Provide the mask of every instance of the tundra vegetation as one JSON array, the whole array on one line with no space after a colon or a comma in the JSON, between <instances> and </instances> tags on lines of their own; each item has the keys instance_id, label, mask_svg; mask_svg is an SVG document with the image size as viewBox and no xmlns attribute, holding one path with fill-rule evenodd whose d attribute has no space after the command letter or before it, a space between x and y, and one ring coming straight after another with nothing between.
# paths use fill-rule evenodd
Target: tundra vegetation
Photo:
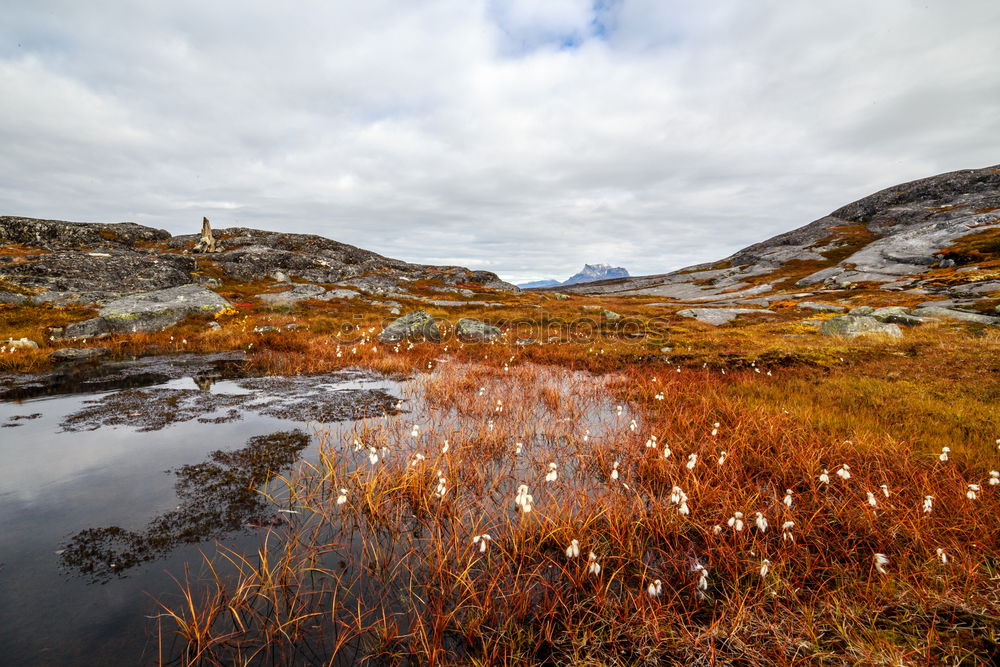
<instances>
[{"instance_id":1,"label":"tundra vegetation","mask_svg":"<svg viewBox=\"0 0 1000 667\"><path fill-rule=\"evenodd\" d=\"M756 287L766 287L766 309L730 313L713 324L681 313L694 304L656 291L679 285L685 273L555 292L514 292L458 279L447 271L408 279L401 293L329 296L345 283L290 276L250 277L224 268L234 242L224 231L215 236L224 250L184 260L231 305L214 313L194 313L164 331L109 333L73 346L106 348L110 359L169 353L243 351L249 373L298 376L355 368L410 378L395 409L373 412L344 437L317 430L318 454L273 477L273 469L248 478L265 504L284 519L261 526L257 552L216 550L178 576L178 592L159 596L154 627L163 664L718 664L983 664L1000 659L1000 326L1000 261L993 208L931 207L898 198L925 192L914 187L860 201L778 243L740 251L759 259L698 267L686 289L691 295L714 287L716 304L760 306ZM920 283L845 261L869 250L877 231L895 227L867 210L877 204L945 221L966 214L979 225L930 256L910 257ZM41 372L52 366L52 330L96 315L85 305L34 302L30 291L13 282L0 285L12 303L0 306L0 332L6 339L39 341L38 347L11 344L0 356L3 372ZM406 316L422 310L442 326L433 341L380 336L395 311ZM854 338L823 334L823 323L853 309L871 332ZM955 291L963 288L962 311L909 309ZM35 261L35 248L11 243L2 249L9 265ZM474 343L453 335L462 317L495 327L467 325L480 336ZM292 301L267 297L291 284L311 285ZM140 243L181 254L183 243L151 239ZM828 248L789 260L794 243ZM369 287L387 275L367 270Z\"/></svg>"}]
</instances>

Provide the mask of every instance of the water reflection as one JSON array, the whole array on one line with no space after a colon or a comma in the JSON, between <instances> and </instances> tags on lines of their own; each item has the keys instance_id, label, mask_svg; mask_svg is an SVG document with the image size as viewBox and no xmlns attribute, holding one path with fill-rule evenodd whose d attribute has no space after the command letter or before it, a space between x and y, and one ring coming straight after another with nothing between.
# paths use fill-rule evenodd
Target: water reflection
<instances>
[{"instance_id":1,"label":"water reflection","mask_svg":"<svg viewBox=\"0 0 1000 667\"><path fill-rule=\"evenodd\" d=\"M177 477L175 487L180 503L176 509L154 517L143 530L134 531L115 526L85 529L76 534L60 553L62 566L74 569L96 581L105 581L134 566L165 554L179 544L197 542L222 535L249 525L258 525L278 521L258 490L277 474L295 462L310 440L304 432L295 430L253 437L244 448L234 451L215 451L203 463L183 466L173 472Z\"/></svg>"}]
</instances>

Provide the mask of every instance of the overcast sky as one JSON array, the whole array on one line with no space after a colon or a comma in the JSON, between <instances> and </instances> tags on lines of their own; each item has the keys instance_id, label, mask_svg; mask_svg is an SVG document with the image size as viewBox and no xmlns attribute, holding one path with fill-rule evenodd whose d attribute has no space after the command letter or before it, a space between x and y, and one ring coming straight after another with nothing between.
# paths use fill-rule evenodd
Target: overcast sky
<instances>
[{"instance_id":1,"label":"overcast sky","mask_svg":"<svg viewBox=\"0 0 1000 667\"><path fill-rule=\"evenodd\" d=\"M207 1L5 0L0 22L0 214L88 221L133 221L182 233L196 232L204 214L218 227L238 225L322 235L409 261L489 269L512 281L568 277L588 261L624 266L637 276L727 256L736 249L809 222L874 190L935 173L1000 163L1000 1L907 1L583 0Z\"/></svg>"}]
</instances>

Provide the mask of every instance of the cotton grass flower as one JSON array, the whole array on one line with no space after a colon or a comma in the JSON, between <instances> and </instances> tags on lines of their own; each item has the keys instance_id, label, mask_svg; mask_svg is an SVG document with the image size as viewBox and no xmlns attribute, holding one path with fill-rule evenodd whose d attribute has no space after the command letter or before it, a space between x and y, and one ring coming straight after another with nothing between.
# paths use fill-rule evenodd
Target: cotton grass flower
<instances>
[{"instance_id":1,"label":"cotton grass flower","mask_svg":"<svg viewBox=\"0 0 1000 667\"><path fill-rule=\"evenodd\" d=\"M785 495L782 501L787 507L791 507L793 503L793 491L790 489L786 489Z\"/></svg>"},{"instance_id":2,"label":"cotton grass flower","mask_svg":"<svg viewBox=\"0 0 1000 667\"><path fill-rule=\"evenodd\" d=\"M993 470L988 474L990 475L989 484L991 486L1000 484L1000 471Z\"/></svg>"},{"instance_id":3,"label":"cotton grass flower","mask_svg":"<svg viewBox=\"0 0 1000 667\"><path fill-rule=\"evenodd\" d=\"M660 579L656 579L647 586L647 593L650 598L654 598L659 597L662 593L662 583Z\"/></svg>"},{"instance_id":4,"label":"cotton grass flower","mask_svg":"<svg viewBox=\"0 0 1000 667\"><path fill-rule=\"evenodd\" d=\"M828 470L824 468L818 478L821 484L828 485L830 481L830 476L829 478Z\"/></svg>"},{"instance_id":5,"label":"cotton grass flower","mask_svg":"<svg viewBox=\"0 0 1000 667\"><path fill-rule=\"evenodd\" d=\"M943 548L938 547L936 551L937 556L943 565L947 565L949 560L947 555Z\"/></svg>"},{"instance_id":6,"label":"cotton grass flower","mask_svg":"<svg viewBox=\"0 0 1000 667\"><path fill-rule=\"evenodd\" d=\"M341 487L340 493L336 500L336 504L339 506L345 504L347 501L347 489Z\"/></svg>"},{"instance_id":7,"label":"cotton grass flower","mask_svg":"<svg viewBox=\"0 0 1000 667\"><path fill-rule=\"evenodd\" d=\"M685 492L679 486L674 486L671 492L670 499L671 503L678 505L678 512L682 515L690 515L690 509L687 503L688 498Z\"/></svg>"},{"instance_id":8,"label":"cotton grass flower","mask_svg":"<svg viewBox=\"0 0 1000 667\"><path fill-rule=\"evenodd\" d=\"M950 447L944 446L941 451L939 455L939 461L945 462L949 460Z\"/></svg>"},{"instance_id":9,"label":"cotton grass flower","mask_svg":"<svg viewBox=\"0 0 1000 667\"><path fill-rule=\"evenodd\" d=\"M619 461L615 460L613 464L613 468L610 474L610 478L616 481L619 477L619 473L618 469L619 465Z\"/></svg>"},{"instance_id":10,"label":"cotton grass flower","mask_svg":"<svg viewBox=\"0 0 1000 667\"><path fill-rule=\"evenodd\" d=\"M662 454L662 458L666 459L670 458L672 452L669 446L669 444L664 444L664 446Z\"/></svg>"},{"instance_id":11,"label":"cotton grass flower","mask_svg":"<svg viewBox=\"0 0 1000 667\"><path fill-rule=\"evenodd\" d=\"M487 534L473 536L472 541L473 545L478 544L480 553L485 553L487 549L488 544L492 539L491 535Z\"/></svg>"},{"instance_id":12,"label":"cotton grass flower","mask_svg":"<svg viewBox=\"0 0 1000 667\"><path fill-rule=\"evenodd\" d=\"M717 465L721 466L722 465L724 464L727 458L728 454L724 449L720 454L717 460Z\"/></svg>"},{"instance_id":13,"label":"cotton grass flower","mask_svg":"<svg viewBox=\"0 0 1000 667\"><path fill-rule=\"evenodd\" d=\"M657 438L655 435L651 435L645 443L645 448L657 448Z\"/></svg>"},{"instance_id":14,"label":"cotton grass flower","mask_svg":"<svg viewBox=\"0 0 1000 667\"><path fill-rule=\"evenodd\" d=\"M767 576L770 568L771 562L767 559L763 559L760 569L760 575L762 578Z\"/></svg>"},{"instance_id":15,"label":"cotton grass flower","mask_svg":"<svg viewBox=\"0 0 1000 667\"><path fill-rule=\"evenodd\" d=\"M889 563L889 559L885 555L881 553L876 553L873 555L874 565L875 569L881 574L886 575L888 573L885 567Z\"/></svg>"},{"instance_id":16,"label":"cotton grass flower","mask_svg":"<svg viewBox=\"0 0 1000 667\"><path fill-rule=\"evenodd\" d=\"M790 541L794 542L794 536L792 533L792 528L795 526L794 521L788 521L784 522L781 527L782 531L782 541Z\"/></svg>"},{"instance_id":17,"label":"cotton grass flower","mask_svg":"<svg viewBox=\"0 0 1000 667\"><path fill-rule=\"evenodd\" d=\"M637 431L637 423L635 419L632 419L629 425L629 430L633 432Z\"/></svg>"},{"instance_id":18,"label":"cotton grass flower","mask_svg":"<svg viewBox=\"0 0 1000 667\"><path fill-rule=\"evenodd\" d=\"M445 440L441 449L441 453L446 455L450 448L449 440Z\"/></svg>"},{"instance_id":19,"label":"cotton grass flower","mask_svg":"<svg viewBox=\"0 0 1000 667\"><path fill-rule=\"evenodd\" d=\"M875 496L870 490L867 494L867 502L872 508L877 507L877 501Z\"/></svg>"},{"instance_id":20,"label":"cotton grass flower","mask_svg":"<svg viewBox=\"0 0 1000 667\"><path fill-rule=\"evenodd\" d=\"M694 567L694 571L698 574L699 578L697 584L697 588L700 594L708 589L708 569L698 562Z\"/></svg>"},{"instance_id":21,"label":"cotton grass flower","mask_svg":"<svg viewBox=\"0 0 1000 667\"><path fill-rule=\"evenodd\" d=\"M522 483L518 488L515 499L515 505L522 513L526 514L532 512L533 496L528 493L528 486Z\"/></svg>"},{"instance_id":22,"label":"cotton grass flower","mask_svg":"<svg viewBox=\"0 0 1000 667\"><path fill-rule=\"evenodd\" d=\"M577 539L573 539L568 547L566 548L565 553L567 558L574 558L578 557L580 553L579 542Z\"/></svg>"},{"instance_id":23,"label":"cotton grass flower","mask_svg":"<svg viewBox=\"0 0 1000 667\"><path fill-rule=\"evenodd\" d=\"M890 497L890 493L887 484L881 484L880 487L885 498L889 498Z\"/></svg>"},{"instance_id":24,"label":"cotton grass flower","mask_svg":"<svg viewBox=\"0 0 1000 667\"><path fill-rule=\"evenodd\" d=\"M727 525L732 528L738 532L743 531L744 523L743 519L744 515L742 512L736 511L733 516L728 519Z\"/></svg>"},{"instance_id":25,"label":"cotton grass flower","mask_svg":"<svg viewBox=\"0 0 1000 667\"><path fill-rule=\"evenodd\" d=\"M977 484L967 484L967 490L966 495L969 500L977 500L977 494L980 490L980 486Z\"/></svg>"},{"instance_id":26,"label":"cotton grass flower","mask_svg":"<svg viewBox=\"0 0 1000 667\"><path fill-rule=\"evenodd\" d=\"M523 443L518 441L515 445L515 449L514 454L516 455L520 455L522 451L523 447Z\"/></svg>"},{"instance_id":27,"label":"cotton grass flower","mask_svg":"<svg viewBox=\"0 0 1000 667\"><path fill-rule=\"evenodd\" d=\"M695 452L691 454L689 454L687 462L684 466L689 470L693 470L697 462L698 456Z\"/></svg>"},{"instance_id":28,"label":"cotton grass flower","mask_svg":"<svg viewBox=\"0 0 1000 667\"><path fill-rule=\"evenodd\" d=\"M847 464L842 464L836 472L837 476L844 480L850 479L851 475L850 470L850 466Z\"/></svg>"},{"instance_id":29,"label":"cotton grass flower","mask_svg":"<svg viewBox=\"0 0 1000 667\"><path fill-rule=\"evenodd\" d=\"M439 470L439 478L437 486L435 492L435 496L442 499L447 492L446 479L442 474L441 476Z\"/></svg>"},{"instance_id":30,"label":"cotton grass flower","mask_svg":"<svg viewBox=\"0 0 1000 667\"><path fill-rule=\"evenodd\" d=\"M931 513L933 509L934 496L930 495L927 495L924 497L922 509L923 513Z\"/></svg>"},{"instance_id":31,"label":"cotton grass flower","mask_svg":"<svg viewBox=\"0 0 1000 667\"><path fill-rule=\"evenodd\" d=\"M545 482L551 482L556 481L558 476L557 469L557 464L551 461L548 465L549 470L545 476Z\"/></svg>"},{"instance_id":32,"label":"cotton grass flower","mask_svg":"<svg viewBox=\"0 0 1000 667\"><path fill-rule=\"evenodd\" d=\"M379 457L377 451L374 447L369 447L369 461L371 465L375 465L379 462Z\"/></svg>"},{"instance_id":33,"label":"cotton grass flower","mask_svg":"<svg viewBox=\"0 0 1000 667\"><path fill-rule=\"evenodd\" d=\"M755 523L756 526L761 533L766 532L768 526L768 522L761 512L756 512L755 515L756 516Z\"/></svg>"},{"instance_id":34,"label":"cotton grass flower","mask_svg":"<svg viewBox=\"0 0 1000 667\"><path fill-rule=\"evenodd\" d=\"M588 573L595 576L599 575L601 570L601 566L597 560L596 555L591 551L588 556Z\"/></svg>"},{"instance_id":35,"label":"cotton grass flower","mask_svg":"<svg viewBox=\"0 0 1000 667\"><path fill-rule=\"evenodd\" d=\"M718 435L720 424L719 422L715 422L712 429L711 434L714 437Z\"/></svg>"}]
</instances>

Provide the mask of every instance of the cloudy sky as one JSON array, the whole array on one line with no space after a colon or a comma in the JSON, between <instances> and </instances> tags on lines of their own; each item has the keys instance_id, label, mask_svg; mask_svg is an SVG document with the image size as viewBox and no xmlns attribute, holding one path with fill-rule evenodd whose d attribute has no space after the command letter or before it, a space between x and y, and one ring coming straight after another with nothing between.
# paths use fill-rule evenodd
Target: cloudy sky
<instances>
[{"instance_id":1,"label":"cloudy sky","mask_svg":"<svg viewBox=\"0 0 1000 667\"><path fill-rule=\"evenodd\" d=\"M204 214L218 227L237 225L320 234L408 261L486 268L515 281L571 275L586 261L622 265L638 276L719 258L748 244L801 225L882 187L947 170L1000 164L1000 1L839 0L832 2L713 0L480 0L198 1L6 0L0 29L0 214L91 221L130 220L184 234L196 231Z\"/></svg>"}]
</instances>

